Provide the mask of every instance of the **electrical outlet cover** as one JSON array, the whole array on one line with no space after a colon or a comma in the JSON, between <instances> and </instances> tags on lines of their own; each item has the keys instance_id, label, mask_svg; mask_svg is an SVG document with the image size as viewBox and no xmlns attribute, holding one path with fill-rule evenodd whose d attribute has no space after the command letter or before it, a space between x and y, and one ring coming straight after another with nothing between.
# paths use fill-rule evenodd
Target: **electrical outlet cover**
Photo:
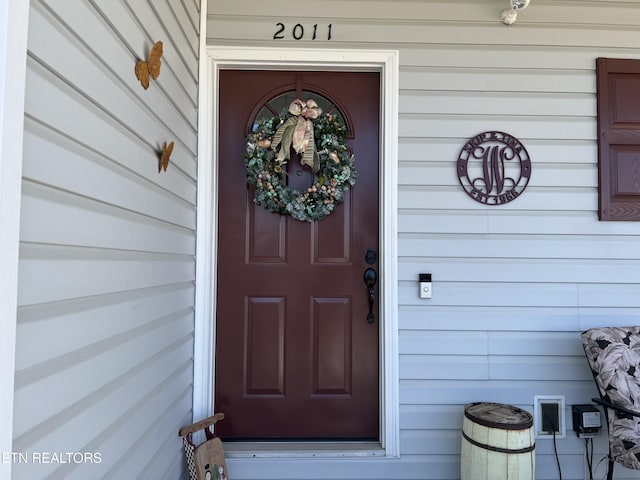
<instances>
[{"instance_id":1,"label":"electrical outlet cover","mask_svg":"<svg viewBox=\"0 0 640 480\"><path fill-rule=\"evenodd\" d=\"M548 427L549 418L547 416L547 422L543 422L544 418L542 405L545 405L544 410L553 409L554 404L557 406L558 420L559 425L554 438L566 438L566 424L565 399L564 395L536 395L534 398L534 430L536 438L547 438L552 439L554 436L552 432L546 431L545 427ZM556 421L554 415L552 421Z\"/></svg>"},{"instance_id":2,"label":"electrical outlet cover","mask_svg":"<svg viewBox=\"0 0 640 480\"><path fill-rule=\"evenodd\" d=\"M542 429L545 433L558 434L560 430L559 419L560 419L559 408L559 404L556 402L541 402L540 406L542 418Z\"/></svg>"}]
</instances>

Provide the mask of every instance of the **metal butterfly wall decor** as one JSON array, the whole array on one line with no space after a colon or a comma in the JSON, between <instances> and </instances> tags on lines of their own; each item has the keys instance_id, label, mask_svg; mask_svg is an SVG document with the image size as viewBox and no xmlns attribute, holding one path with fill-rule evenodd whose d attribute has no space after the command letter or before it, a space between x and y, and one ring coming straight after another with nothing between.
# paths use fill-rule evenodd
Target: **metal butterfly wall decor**
<instances>
[{"instance_id":1,"label":"metal butterfly wall decor","mask_svg":"<svg viewBox=\"0 0 640 480\"><path fill-rule=\"evenodd\" d=\"M174 146L173 140L168 146L166 142L164 142L161 154L161 158L160 160L158 173L163 170L166 172Z\"/></svg>"},{"instance_id":2,"label":"metal butterfly wall decor","mask_svg":"<svg viewBox=\"0 0 640 480\"><path fill-rule=\"evenodd\" d=\"M137 78L145 90L148 89L150 82L150 77L156 80L160 73L161 63L161 59L163 52L163 45L162 41L157 41L150 50L148 61L142 60L138 61L135 66L135 73Z\"/></svg>"}]
</instances>

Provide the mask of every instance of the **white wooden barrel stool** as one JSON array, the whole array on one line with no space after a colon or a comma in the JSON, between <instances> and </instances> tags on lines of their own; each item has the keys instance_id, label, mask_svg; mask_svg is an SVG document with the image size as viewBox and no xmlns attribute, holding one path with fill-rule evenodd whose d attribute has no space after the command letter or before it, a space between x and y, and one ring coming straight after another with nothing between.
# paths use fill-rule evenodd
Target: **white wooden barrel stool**
<instances>
[{"instance_id":1,"label":"white wooden barrel stool","mask_svg":"<svg viewBox=\"0 0 640 480\"><path fill-rule=\"evenodd\" d=\"M479 402L469 404L465 406L462 436L461 459L461 480L535 480L535 445L532 414L515 406L496 403Z\"/></svg>"}]
</instances>

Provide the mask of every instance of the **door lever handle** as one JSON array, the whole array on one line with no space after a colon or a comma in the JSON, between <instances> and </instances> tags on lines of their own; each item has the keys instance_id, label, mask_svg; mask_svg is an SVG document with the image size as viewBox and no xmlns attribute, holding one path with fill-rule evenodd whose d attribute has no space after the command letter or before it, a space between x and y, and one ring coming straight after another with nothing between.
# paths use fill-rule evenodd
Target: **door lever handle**
<instances>
[{"instance_id":1,"label":"door lever handle","mask_svg":"<svg viewBox=\"0 0 640 480\"><path fill-rule=\"evenodd\" d=\"M372 268L367 268L364 273L364 281L368 289L369 301L369 311L367 317L367 322L371 324L375 322L375 316L373 313L373 307L375 299L375 292L374 288L377 282L377 275L376 271Z\"/></svg>"}]
</instances>

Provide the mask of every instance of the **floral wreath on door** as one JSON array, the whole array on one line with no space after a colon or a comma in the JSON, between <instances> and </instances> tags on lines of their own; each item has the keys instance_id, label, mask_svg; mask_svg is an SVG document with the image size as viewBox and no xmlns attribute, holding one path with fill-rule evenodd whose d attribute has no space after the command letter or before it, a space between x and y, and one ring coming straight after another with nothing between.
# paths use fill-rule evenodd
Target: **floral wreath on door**
<instances>
[{"instance_id":1,"label":"floral wreath on door","mask_svg":"<svg viewBox=\"0 0 640 480\"><path fill-rule=\"evenodd\" d=\"M259 121L253 132L248 135L245 157L248 184L253 186L255 191L254 202L272 212L290 216L296 220L310 222L321 220L334 212L337 206L344 201L346 191L355 184L357 174L354 163L354 156L346 145L347 126L339 115L323 113L315 101L296 99L290 105L286 113ZM299 158L301 164L310 168L314 173L313 183L305 190L300 191L288 186L286 164Z\"/></svg>"}]
</instances>

